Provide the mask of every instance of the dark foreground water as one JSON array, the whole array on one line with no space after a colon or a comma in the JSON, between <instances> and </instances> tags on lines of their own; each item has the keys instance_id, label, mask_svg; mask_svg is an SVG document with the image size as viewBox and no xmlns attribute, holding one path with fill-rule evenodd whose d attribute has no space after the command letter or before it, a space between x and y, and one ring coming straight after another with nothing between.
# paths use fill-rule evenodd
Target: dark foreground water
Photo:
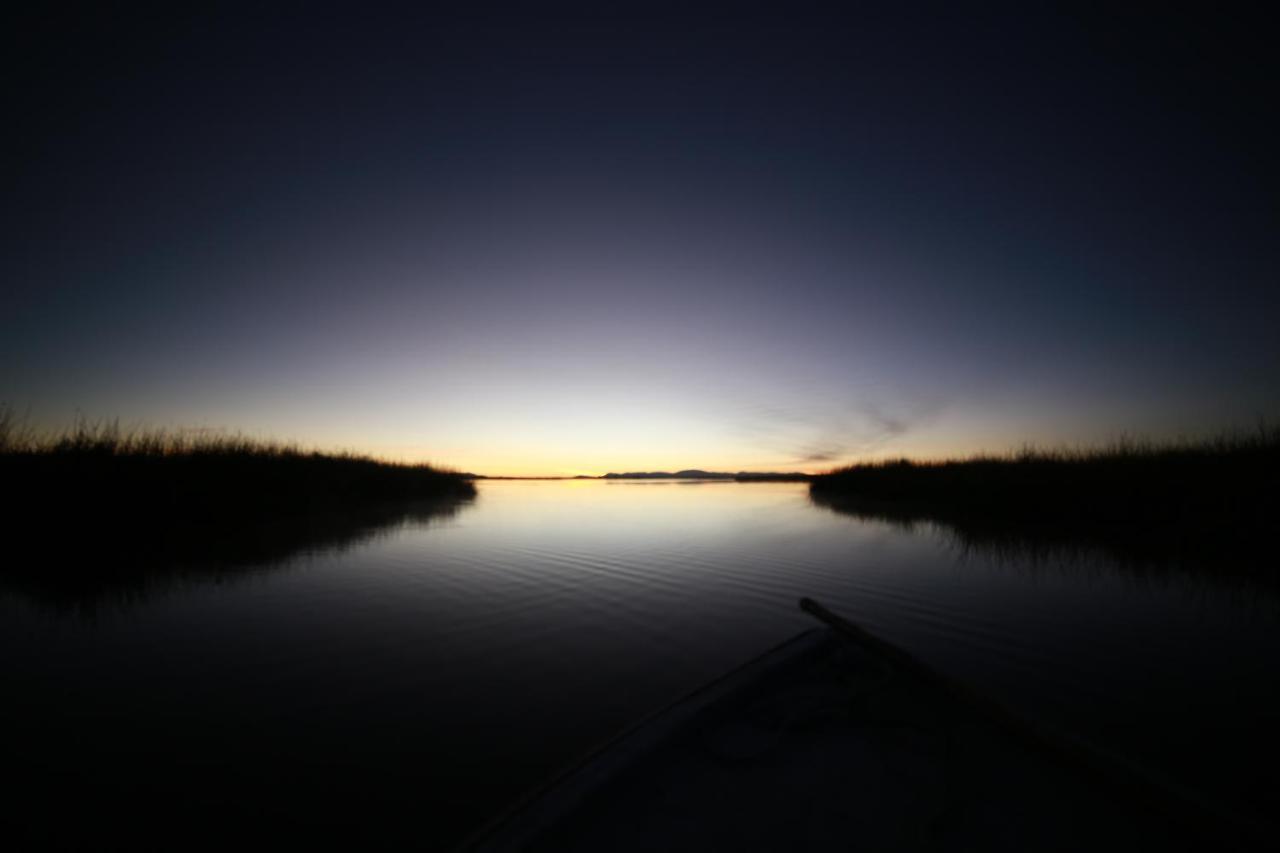
<instances>
[{"instance_id":1,"label":"dark foreground water","mask_svg":"<svg viewBox=\"0 0 1280 853\"><path fill-rule=\"evenodd\" d=\"M1142 761L1242 811L1264 815L1280 806L1276 761L1280 754L1280 599L1271 591L1151 567L1122 566L1096 554L965 553L944 530L865 521L811 504L804 484L569 482L483 482L475 502L443 513L417 513L267 564L235 565L53 594L25 580L0 586L3 762L11 791L0 802L4 838L26 847L71 844L135 849L264 844L450 847L539 781L643 715L812 624L794 605L799 595L810 595L936 666L1035 715Z\"/></svg>"}]
</instances>

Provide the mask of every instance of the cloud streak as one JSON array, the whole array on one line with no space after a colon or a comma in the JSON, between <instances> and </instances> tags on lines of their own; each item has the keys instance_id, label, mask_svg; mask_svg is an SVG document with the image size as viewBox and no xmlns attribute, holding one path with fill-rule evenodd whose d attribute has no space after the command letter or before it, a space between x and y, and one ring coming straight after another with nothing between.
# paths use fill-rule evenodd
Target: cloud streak
<instances>
[{"instance_id":1,"label":"cloud streak","mask_svg":"<svg viewBox=\"0 0 1280 853\"><path fill-rule=\"evenodd\" d=\"M864 395L850 399L831 399L819 404L807 403L747 403L738 405L730 417L731 428L743 440L791 465L837 464L878 450L936 420L946 406L941 401L892 401L875 399Z\"/></svg>"}]
</instances>

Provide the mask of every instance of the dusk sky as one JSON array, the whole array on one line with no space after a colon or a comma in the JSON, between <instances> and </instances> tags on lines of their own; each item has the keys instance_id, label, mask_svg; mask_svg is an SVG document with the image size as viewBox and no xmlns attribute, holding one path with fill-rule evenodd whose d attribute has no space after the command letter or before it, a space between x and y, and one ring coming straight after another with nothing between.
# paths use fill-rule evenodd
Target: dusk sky
<instances>
[{"instance_id":1,"label":"dusk sky","mask_svg":"<svg viewBox=\"0 0 1280 853\"><path fill-rule=\"evenodd\" d=\"M894 18L857 10L835 18L676 11L554 13L537 4L522 12L375 14L366 3L341 14L298 3L289 12L213 15L172 8L161 17L121 17L103 5L83 14L66 8L14 24L7 53L8 199L0 322L0 401L41 427L64 427L79 414L148 426L236 431L494 474L588 474L641 469L822 470L862 458L1103 442L1121 435L1188 436L1280 419L1280 317L1275 46L1259 21L1131 15L917 10Z\"/></svg>"}]
</instances>

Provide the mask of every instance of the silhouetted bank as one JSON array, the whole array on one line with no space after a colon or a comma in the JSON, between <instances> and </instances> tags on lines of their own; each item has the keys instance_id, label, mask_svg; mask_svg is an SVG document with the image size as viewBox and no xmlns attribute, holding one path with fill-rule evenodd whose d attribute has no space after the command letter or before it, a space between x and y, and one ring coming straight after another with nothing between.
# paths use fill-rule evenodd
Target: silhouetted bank
<instances>
[{"instance_id":1,"label":"silhouetted bank","mask_svg":"<svg viewBox=\"0 0 1280 853\"><path fill-rule=\"evenodd\" d=\"M630 479L634 480L647 479L709 480L728 480L742 482L797 482L810 480L812 475L796 472L713 472L700 469L686 469L674 472L663 471L612 473L605 474L601 479Z\"/></svg>"},{"instance_id":2,"label":"silhouetted bank","mask_svg":"<svg viewBox=\"0 0 1280 853\"><path fill-rule=\"evenodd\" d=\"M324 454L236 437L206 437L193 440L157 432L122 434L113 427L81 426L61 436L41 440L20 434L0 412L0 504L10 545L37 556L3 561L0 584L53 604L85 603L106 596L131 596L176 578L219 577L239 567L279 561L300 550L340 547L367 538L388 525L449 515L475 496L475 487L464 476L425 465L392 464L351 454Z\"/></svg>"},{"instance_id":3,"label":"silhouetted bank","mask_svg":"<svg viewBox=\"0 0 1280 853\"><path fill-rule=\"evenodd\" d=\"M963 545L1028 554L1099 549L1128 563L1188 566L1276 582L1280 577L1274 570L1274 524L1280 499L1280 431L1263 428L1253 435L1169 445L1127 442L1096 451L1027 451L1006 457L984 457L936 462L895 461L856 465L812 478L810 497L817 504L851 515L900 523L935 522L951 528Z\"/></svg>"},{"instance_id":4,"label":"silhouetted bank","mask_svg":"<svg viewBox=\"0 0 1280 853\"><path fill-rule=\"evenodd\" d=\"M710 480L748 482L799 482L811 480L812 475L798 472L713 472L700 469L686 469L674 472L659 471L639 472L609 473L599 476L584 475L564 476L517 476L468 474L462 475L473 480L512 480L535 481L587 480Z\"/></svg>"}]
</instances>

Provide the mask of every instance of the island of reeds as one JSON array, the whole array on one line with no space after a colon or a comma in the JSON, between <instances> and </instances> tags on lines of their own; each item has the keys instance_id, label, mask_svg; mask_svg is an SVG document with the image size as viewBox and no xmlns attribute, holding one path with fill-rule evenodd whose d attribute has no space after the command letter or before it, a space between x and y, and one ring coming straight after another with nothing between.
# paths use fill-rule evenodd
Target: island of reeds
<instances>
[{"instance_id":1,"label":"island of reeds","mask_svg":"<svg viewBox=\"0 0 1280 853\"><path fill-rule=\"evenodd\" d=\"M300 550L340 546L393 523L451 514L476 494L469 476L423 464L397 464L351 453L329 453L231 435L185 434L151 430L125 431L110 423L81 423L61 433L42 436L22 427L11 413L0 411L0 503L9 544L30 557L6 560L0 583L48 598L82 598L105 589L136 588L143 580L152 584L158 574L217 571L284 558Z\"/></svg>"},{"instance_id":2,"label":"island of reeds","mask_svg":"<svg viewBox=\"0 0 1280 853\"><path fill-rule=\"evenodd\" d=\"M810 486L813 502L847 514L907 524L930 522L948 527L965 545L1024 552L1099 548L1122 560L1208 568L1223 574L1265 575L1269 583L1279 580L1274 558L1277 511L1280 507L1280 430L1262 425L1255 432L1230 434L1204 440L1163 443L1126 439L1102 448L1078 450L1023 450L1014 454L934 461L895 460L853 465L814 477Z\"/></svg>"}]
</instances>

